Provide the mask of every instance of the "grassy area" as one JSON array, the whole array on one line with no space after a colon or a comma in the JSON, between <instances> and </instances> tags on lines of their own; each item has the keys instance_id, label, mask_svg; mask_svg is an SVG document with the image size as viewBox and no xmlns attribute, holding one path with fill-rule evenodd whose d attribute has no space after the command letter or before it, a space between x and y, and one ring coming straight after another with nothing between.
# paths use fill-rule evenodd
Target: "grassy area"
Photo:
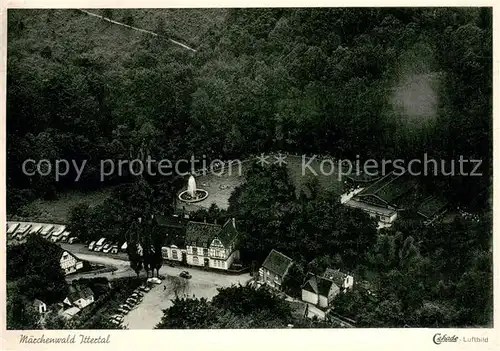
<instances>
[{"instance_id":1,"label":"grassy area","mask_svg":"<svg viewBox=\"0 0 500 351\"><path fill-rule=\"evenodd\" d=\"M323 173L321 164L322 160L318 157L309 164L309 157L304 161L310 166L313 171L303 166L303 162L301 156L296 156L288 155L285 160L289 171L290 177L294 184L298 195L301 191L308 192L307 184L315 178L317 178L322 189L333 191L333 193L339 196L343 193L344 185L342 178L337 167L337 162L334 161L334 169L332 174L327 175L330 171L330 164L326 162L323 165ZM237 165L233 168L231 173L225 171L223 175L213 174L208 174L196 177L197 187L208 191L209 196L205 200L192 204L178 202L178 209L184 208L187 211L195 211L201 208L209 208L213 202L220 208L226 209L228 206L228 200L235 188L244 182L246 171L249 163L245 162L242 166L242 171L240 176ZM274 162L273 156L269 156L269 162ZM246 161L253 161L251 159Z\"/></svg>"},{"instance_id":2,"label":"grassy area","mask_svg":"<svg viewBox=\"0 0 500 351\"><path fill-rule=\"evenodd\" d=\"M100 204L109 196L112 188L91 192L70 191L60 194L57 200L47 201L49 200L38 199L31 203L25 210L25 216L15 216L11 219L20 219L29 217L29 220L50 223L67 223L71 208L80 203L84 203L90 206L95 206Z\"/></svg>"}]
</instances>

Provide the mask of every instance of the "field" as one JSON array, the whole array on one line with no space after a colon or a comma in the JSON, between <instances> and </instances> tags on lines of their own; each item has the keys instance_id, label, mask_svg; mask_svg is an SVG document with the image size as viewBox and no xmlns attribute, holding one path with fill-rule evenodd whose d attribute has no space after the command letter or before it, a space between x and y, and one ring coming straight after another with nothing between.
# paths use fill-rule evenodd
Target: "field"
<instances>
[{"instance_id":1,"label":"field","mask_svg":"<svg viewBox=\"0 0 500 351\"><path fill-rule=\"evenodd\" d=\"M85 203L91 206L95 206L100 204L109 196L112 189L108 188L97 191L87 192L72 191L59 194L59 199L49 201L47 200L37 199L29 205L26 212L30 216L20 217L15 216L10 219L23 219L27 218L41 222L54 223L67 223L69 214L71 208L80 203ZM211 173L196 178L197 187L207 190L209 194L208 198L198 203L192 204L179 203L177 208L182 209L183 207L188 211L194 211L200 208L208 208L213 202L220 208L226 209L228 206L228 200L235 188L244 182L248 162L244 162L241 168L242 171L240 175L237 167L233 167L229 173L229 168L221 175ZM297 195L300 194L300 189L305 189L305 184L312 179L317 177L323 190L329 189L339 196L343 193L343 181L340 180L337 170L331 175L325 175L321 174L321 159L316 159L309 165L318 175L307 169L303 173L302 158L295 156L287 156L286 160L290 175L294 183L297 190ZM325 163L324 170L328 172L330 168Z\"/></svg>"},{"instance_id":2,"label":"field","mask_svg":"<svg viewBox=\"0 0 500 351\"><path fill-rule=\"evenodd\" d=\"M331 191L338 196L342 194L344 189L342 177L340 177L337 166L337 162L334 161L334 169L332 173L330 164L326 162L321 167L322 159L317 157L309 164L310 157L306 157L304 163L301 156L287 155L285 161L291 178L296 188L297 196L302 189L307 193L306 183L317 177L320 185L322 189ZM197 187L208 191L209 195L205 200L192 204L178 202L178 208L188 211L194 211L200 208L208 208L214 203L220 208L226 209L228 206L228 201L231 194L235 188L244 182L248 162L244 162L241 168L241 176L238 172L238 168L234 167L221 175L215 174L207 174L196 178ZM269 161L274 162L274 156L270 156ZM302 164L308 164L312 170L306 167Z\"/></svg>"},{"instance_id":3,"label":"field","mask_svg":"<svg viewBox=\"0 0 500 351\"><path fill-rule=\"evenodd\" d=\"M87 192L72 191L59 194L59 199L49 201L47 200L37 199L30 204L25 212L29 215L29 220L47 223L67 223L71 208L80 203L84 203L90 206L95 206L101 204L109 195L112 189L108 188L97 191ZM20 217L14 217L10 219L17 219Z\"/></svg>"}]
</instances>

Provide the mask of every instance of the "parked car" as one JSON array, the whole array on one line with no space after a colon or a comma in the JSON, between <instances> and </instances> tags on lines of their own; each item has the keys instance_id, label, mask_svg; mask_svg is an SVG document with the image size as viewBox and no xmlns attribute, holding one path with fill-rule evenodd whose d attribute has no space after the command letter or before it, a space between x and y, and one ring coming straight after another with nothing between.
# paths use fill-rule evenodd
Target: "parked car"
<instances>
[{"instance_id":1,"label":"parked car","mask_svg":"<svg viewBox=\"0 0 500 351\"><path fill-rule=\"evenodd\" d=\"M103 248L103 246L99 246L96 244L93 251L97 252L101 252Z\"/></svg>"},{"instance_id":2,"label":"parked car","mask_svg":"<svg viewBox=\"0 0 500 351\"><path fill-rule=\"evenodd\" d=\"M78 238L79 237L71 237L68 239L68 242L69 244L73 244L79 241Z\"/></svg>"},{"instance_id":3,"label":"parked car","mask_svg":"<svg viewBox=\"0 0 500 351\"><path fill-rule=\"evenodd\" d=\"M147 281L148 283L157 284L161 284L162 282L159 278L155 277L151 277L153 278L148 278Z\"/></svg>"},{"instance_id":4,"label":"parked car","mask_svg":"<svg viewBox=\"0 0 500 351\"><path fill-rule=\"evenodd\" d=\"M113 254L117 254L119 250L118 245L113 245L111 248L111 249L110 253Z\"/></svg>"},{"instance_id":5,"label":"parked car","mask_svg":"<svg viewBox=\"0 0 500 351\"><path fill-rule=\"evenodd\" d=\"M100 238L97 242L96 245L99 246L103 246L105 242L106 239L103 237L104 238Z\"/></svg>"},{"instance_id":6,"label":"parked car","mask_svg":"<svg viewBox=\"0 0 500 351\"><path fill-rule=\"evenodd\" d=\"M109 253L111 251L112 247L111 245L107 244L103 247L102 251L105 253Z\"/></svg>"},{"instance_id":7,"label":"parked car","mask_svg":"<svg viewBox=\"0 0 500 351\"><path fill-rule=\"evenodd\" d=\"M65 225L62 225L60 226L56 229L53 231L53 235L56 236L60 236L65 231L66 227Z\"/></svg>"},{"instance_id":8,"label":"parked car","mask_svg":"<svg viewBox=\"0 0 500 351\"><path fill-rule=\"evenodd\" d=\"M131 296L137 298L142 298L143 296L143 294L142 293L137 291L138 292L134 292Z\"/></svg>"},{"instance_id":9,"label":"parked car","mask_svg":"<svg viewBox=\"0 0 500 351\"><path fill-rule=\"evenodd\" d=\"M7 230L7 234L12 234L16 231L20 224L18 223L14 223L10 224Z\"/></svg>"},{"instance_id":10,"label":"parked car","mask_svg":"<svg viewBox=\"0 0 500 351\"><path fill-rule=\"evenodd\" d=\"M192 277L188 271L183 271L178 275L181 277L186 279L190 279Z\"/></svg>"},{"instance_id":11,"label":"parked car","mask_svg":"<svg viewBox=\"0 0 500 351\"><path fill-rule=\"evenodd\" d=\"M131 307L127 304L122 304L118 307L124 309L128 311L132 310L131 309Z\"/></svg>"},{"instance_id":12,"label":"parked car","mask_svg":"<svg viewBox=\"0 0 500 351\"><path fill-rule=\"evenodd\" d=\"M50 240L55 243L56 242L58 242L62 237L62 235L60 234L54 234L54 233L50 236Z\"/></svg>"},{"instance_id":13,"label":"parked car","mask_svg":"<svg viewBox=\"0 0 500 351\"><path fill-rule=\"evenodd\" d=\"M92 251L94 249L96 242L97 241L93 241L89 244L88 249Z\"/></svg>"},{"instance_id":14,"label":"parked car","mask_svg":"<svg viewBox=\"0 0 500 351\"><path fill-rule=\"evenodd\" d=\"M53 225L46 225L40 232L40 233L44 238L48 238L51 234L52 231L54 227Z\"/></svg>"},{"instance_id":15,"label":"parked car","mask_svg":"<svg viewBox=\"0 0 500 351\"><path fill-rule=\"evenodd\" d=\"M131 310L130 309L121 307L117 309L117 311L123 314L129 314L127 313Z\"/></svg>"},{"instance_id":16,"label":"parked car","mask_svg":"<svg viewBox=\"0 0 500 351\"><path fill-rule=\"evenodd\" d=\"M27 233L30 228L31 228L31 224L23 224L20 226L19 227L16 232L16 235Z\"/></svg>"},{"instance_id":17,"label":"parked car","mask_svg":"<svg viewBox=\"0 0 500 351\"><path fill-rule=\"evenodd\" d=\"M138 302L138 299L136 299L129 297L126 301L126 303L131 304L135 306Z\"/></svg>"},{"instance_id":18,"label":"parked car","mask_svg":"<svg viewBox=\"0 0 500 351\"><path fill-rule=\"evenodd\" d=\"M124 318L124 316L119 314L116 314L111 316L110 315L109 320L115 320L119 322L122 322Z\"/></svg>"},{"instance_id":19,"label":"parked car","mask_svg":"<svg viewBox=\"0 0 500 351\"><path fill-rule=\"evenodd\" d=\"M30 234L35 234L39 232L42 228L42 225L40 224L37 224L33 225L31 229L29 231Z\"/></svg>"},{"instance_id":20,"label":"parked car","mask_svg":"<svg viewBox=\"0 0 500 351\"><path fill-rule=\"evenodd\" d=\"M68 241L70 236L70 232L68 231L64 231L61 236L61 238L60 242L64 242L64 243Z\"/></svg>"},{"instance_id":21,"label":"parked car","mask_svg":"<svg viewBox=\"0 0 500 351\"><path fill-rule=\"evenodd\" d=\"M139 289L142 291L146 292L146 293L150 291L151 290L150 288L145 286L141 286Z\"/></svg>"}]
</instances>

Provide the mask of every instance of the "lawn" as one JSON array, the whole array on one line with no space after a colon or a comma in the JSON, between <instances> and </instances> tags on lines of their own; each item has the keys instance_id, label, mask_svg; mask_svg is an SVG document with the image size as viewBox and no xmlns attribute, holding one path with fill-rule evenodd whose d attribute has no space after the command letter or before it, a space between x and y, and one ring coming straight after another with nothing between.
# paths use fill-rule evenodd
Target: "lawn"
<instances>
[{"instance_id":1,"label":"lawn","mask_svg":"<svg viewBox=\"0 0 500 351\"><path fill-rule=\"evenodd\" d=\"M208 197L204 200L193 204L189 204L178 202L177 207L189 211L195 211L201 208L209 208L214 202L219 208L226 209L229 205L228 201L235 188L243 183L245 178L246 170L251 159L248 159L242 162L242 171L240 175L237 166L233 167L229 173L229 168L226 168L227 171L220 175L212 173L196 177L197 187L208 191ZM296 188L297 196L302 189L307 193L306 183L317 177L320 185L323 190L329 190L339 196L343 193L344 187L342 177L339 176L336 161L334 171L329 176L330 166L325 162L323 166L325 173L321 172L321 158L316 158L309 164L313 171L305 168L301 156L288 155L285 160L290 176ZM272 155L268 160L272 162L276 161ZM307 157L305 163L309 161ZM186 188L187 186L187 177L186 179ZM186 189L179 189L181 191Z\"/></svg>"},{"instance_id":2,"label":"lawn","mask_svg":"<svg viewBox=\"0 0 500 351\"><path fill-rule=\"evenodd\" d=\"M90 206L95 206L101 204L110 194L112 188L109 188L91 192L70 191L59 194L58 199L56 200L48 200L38 199L29 204L25 212L25 213L29 214L29 220L46 223L67 223L69 219L69 213L72 207L80 203L84 203ZM20 217L14 217L11 219L19 219Z\"/></svg>"}]
</instances>

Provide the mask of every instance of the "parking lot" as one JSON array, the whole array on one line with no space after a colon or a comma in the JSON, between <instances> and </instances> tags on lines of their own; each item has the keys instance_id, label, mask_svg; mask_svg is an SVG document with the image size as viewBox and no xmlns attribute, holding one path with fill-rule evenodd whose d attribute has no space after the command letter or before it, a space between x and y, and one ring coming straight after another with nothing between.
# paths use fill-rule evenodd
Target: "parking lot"
<instances>
[{"instance_id":1,"label":"parking lot","mask_svg":"<svg viewBox=\"0 0 500 351\"><path fill-rule=\"evenodd\" d=\"M189 279L184 279L179 277L180 272L186 269L182 267L164 267L160 270L160 274L166 274L167 278L162 281L162 284L154 286L149 292L145 294L142 302L125 316L123 323L128 329L153 329L160 321L163 315L163 309L169 308L172 304L172 299L175 299L176 293L180 297L187 297L206 298L210 300L218 293L217 288L222 287L228 287L234 284L244 284L251 279L248 273L240 275L228 275L194 269L188 269L189 273L193 276Z\"/></svg>"},{"instance_id":2,"label":"parking lot","mask_svg":"<svg viewBox=\"0 0 500 351\"><path fill-rule=\"evenodd\" d=\"M6 228L7 244L15 244L24 242L29 235L39 235L50 241L54 242L63 241L72 243L76 241L76 238L72 238L70 233L66 230L66 226L61 224L41 223L28 222L8 221Z\"/></svg>"},{"instance_id":3,"label":"parking lot","mask_svg":"<svg viewBox=\"0 0 500 351\"><path fill-rule=\"evenodd\" d=\"M218 293L217 288L240 284L245 285L251 278L248 273L233 275L182 267L174 267L164 264L160 270L160 274L165 278L160 284L149 284L151 290L147 292L142 291L142 299L134 304L133 308L127 313L116 311L112 314L124 316L121 324L129 329L153 329L163 316L163 309L169 308L172 304L172 300L177 296L181 297L212 298ZM19 229L26 233L24 241L31 230L37 230L31 234L43 235L47 239L57 243L65 250L69 251L82 260L114 268L113 272L85 272L72 274L65 277L70 281L84 277L89 278L104 277L110 279L135 276L137 274L131 269L126 252L115 253L89 250L88 246L77 242L70 244L66 241L72 236L67 233L65 242L61 242L62 233L65 233L65 225L44 224L27 222L8 222L7 230L14 224L16 228L7 234L9 240L18 240L13 237L19 236ZM188 270L191 278L187 279L178 277L183 270ZM146 278L146 274L143 270L139 276ZM55 233L56 241L50 233ZM42 234L44 228L46 233Z\"/></svg>"}]
</instances>

